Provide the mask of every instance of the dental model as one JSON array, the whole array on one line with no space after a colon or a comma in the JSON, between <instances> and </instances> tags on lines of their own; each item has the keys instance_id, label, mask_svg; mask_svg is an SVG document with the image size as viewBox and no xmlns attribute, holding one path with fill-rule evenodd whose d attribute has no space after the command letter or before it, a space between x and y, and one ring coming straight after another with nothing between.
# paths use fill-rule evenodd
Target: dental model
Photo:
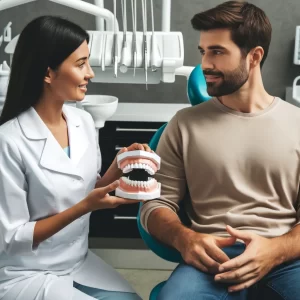
<instances>
[{"instance_id":1,"label":"dental model","mask_svg":"<svg viewBox=\"0 0 300 300\"><path fill-rule=\"evenodd\" d=\"M115 190L115 195L124 198L138 200L149 200L157 198L160 196L160 192L161 186L152 176L159 170L160 166L160 158L157 154L139 150L135 150L122 153L117 156L117 160L118 166L122 171L123 175L120 179L120 183L119 187Z\"/></svg>"}]
</instances>

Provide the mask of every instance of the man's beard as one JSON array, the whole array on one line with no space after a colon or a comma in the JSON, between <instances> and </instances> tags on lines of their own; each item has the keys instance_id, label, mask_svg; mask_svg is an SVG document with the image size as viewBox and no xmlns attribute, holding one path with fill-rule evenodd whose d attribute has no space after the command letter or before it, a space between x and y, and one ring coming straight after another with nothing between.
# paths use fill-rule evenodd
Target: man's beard
<instances>
[{"instance_id":1,"label":"man's beard","mask_svg":"<svg viewBox=\"0 0 300 300\"><path fill-rule=\"evenodd\" d=\"M240 65L234 70L230 72L224 73L207 70L203 71L204 75L209 75L220 76L221 83L215 82L207 82L207 93L211 96L218 97L228 95L233 93L240 89L246 82L249 78L249 74L246 67L246 60L242 58Z\"/></svg>"}]
</instances>

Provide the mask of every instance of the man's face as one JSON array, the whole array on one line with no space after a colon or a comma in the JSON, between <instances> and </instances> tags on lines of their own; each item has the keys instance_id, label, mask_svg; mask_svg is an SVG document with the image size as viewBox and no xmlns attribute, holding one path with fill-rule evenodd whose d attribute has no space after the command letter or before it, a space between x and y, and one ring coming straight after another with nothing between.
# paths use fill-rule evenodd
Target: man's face
<instances>
[{"instance_id":1,"label":"man's face","mask_svg":"<svg viewBox=\"0 0 300 300\"><path fill-rule=\"evenodd\" d=\"M206 79L207 87L207 91L210 96L220 97L231 94L239 90L245 83L248 79L249 75L249 71L247 67L247 62L246 57L243 57L239 48L232 40L230 30L226 29L213 29L215 30L201 31L199 49L202 56L202 68Z\"/></svg>"}]
</instances>

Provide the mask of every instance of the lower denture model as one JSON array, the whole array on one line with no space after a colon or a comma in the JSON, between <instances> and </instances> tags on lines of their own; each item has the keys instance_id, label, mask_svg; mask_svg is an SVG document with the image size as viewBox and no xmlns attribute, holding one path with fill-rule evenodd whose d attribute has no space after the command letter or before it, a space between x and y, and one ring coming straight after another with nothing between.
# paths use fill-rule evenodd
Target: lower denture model
<instances>
[{"instance_id":1,"label":"lower denture model","mask_svg":"<svg viewBox=\"0 0 300 300\"><path fill-rule=\"evenodd\" d=\"M129 151L119 154L117 158L118 167L122 170L123 174L120 180L120 184L115 193L116 196L129 199L140 200L149 200L158 198L160 195L161 185L153 177L154 175L160 167L160 158L157 154L139 150L135 150L133 151Z\"/></svg>"}]
</instances>

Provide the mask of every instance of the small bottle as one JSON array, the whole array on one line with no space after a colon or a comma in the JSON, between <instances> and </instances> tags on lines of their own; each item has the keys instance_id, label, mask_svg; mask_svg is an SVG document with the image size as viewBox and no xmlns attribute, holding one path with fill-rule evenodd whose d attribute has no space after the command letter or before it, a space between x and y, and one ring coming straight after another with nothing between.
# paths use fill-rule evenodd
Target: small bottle
<instances>
[{"instance_id":1,"label":"small bottle","mask_svg":"<svg viewBox=\"0 0 300 300\"><path fill-rule=\"evenodd\" d=\"M1 98L5 98L7 92L8 84L9 80L10 68L5 60L0 66L0 101L1 103Z\"/></svg>"}]
</instances>

